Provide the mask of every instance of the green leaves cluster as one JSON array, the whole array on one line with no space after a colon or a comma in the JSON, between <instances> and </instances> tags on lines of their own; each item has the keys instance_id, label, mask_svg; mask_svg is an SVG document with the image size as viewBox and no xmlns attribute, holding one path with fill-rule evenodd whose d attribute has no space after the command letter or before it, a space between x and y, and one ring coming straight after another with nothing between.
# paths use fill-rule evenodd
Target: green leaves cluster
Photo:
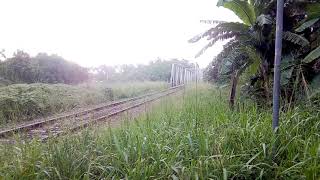
<instances>
[{"instance_id":1,"label":"green leaves cluster","mask_svg":"<svg viewBox=\"0 0 320 180\"><path fill-rule=\"evenodd\" d=\"M242 21L241 23L215 21L215 26L204 33L193 38L189 42L193 43L198 41L202 38L206 37L209 42L196 56L197 57L219 40L226 40L228 41L224 47L223 51L215 57L210 65L206 69L205 76L208 80L223 83L233 82L240 78L243 88L243 94L259 99L263 103L266 101L270 103L270 98L272 90L274 54L276 7L276 1L272 0L219 0L217 6L226 8L234 12ZM285 0L284 15L283 50L283 61L281 66L288 66L282 69L282 92L284 99L291 103L293 101L304 96L308 97L309 86L316 81L313 80L320 72L320 6L319 2L308 0L299 1ZM289 57L290 62L284 60Z\"/></svg>"}]
</instances>

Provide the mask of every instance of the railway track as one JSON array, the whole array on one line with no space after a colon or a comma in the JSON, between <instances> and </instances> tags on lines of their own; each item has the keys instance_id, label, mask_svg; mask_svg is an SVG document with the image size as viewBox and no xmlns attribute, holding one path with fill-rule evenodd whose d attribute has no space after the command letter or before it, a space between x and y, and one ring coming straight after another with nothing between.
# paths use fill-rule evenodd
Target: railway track
<instances>
[{"instance_id":1,"label":"railway track","mask_svg":"<svg viewBox=\"0 0 320 180\"><path fill-rule=\"evenodd\" d=\"M149 102L151 102L174 93L182 89L184 87L183 85L174 87L158 92L148 94L136 97L100 105L93 108L87 109L80 111L62 115L55 117L44 119L27 124L25 124L11 128L0 131L0 139L3 141L11 141L12 137L18 134L21 138L30 139L38 138L39 140L44 141L51 137L56 137L68 133L73 132L86 127L99 121L106 120L111 117L117 115L121 113L140 106Z\"/></svg>"}]
</instances>

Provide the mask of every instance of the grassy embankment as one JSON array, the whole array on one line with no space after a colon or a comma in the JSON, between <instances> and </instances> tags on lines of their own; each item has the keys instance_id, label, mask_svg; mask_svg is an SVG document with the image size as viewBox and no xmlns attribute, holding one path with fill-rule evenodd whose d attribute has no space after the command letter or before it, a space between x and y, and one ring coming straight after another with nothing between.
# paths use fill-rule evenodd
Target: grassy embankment
<instances>
[{"instance_id":1,"label":"grassy embankment","mask_svg":"<svg viewBox=\"0 0 320 180\"><path fill-rule=\"evenodd\" d=\"M89 105L97 104L119 99L131 97L147 93L151 91L157 91L166 88L166 84L161 82L133 82L131 83L113 83L109 84L101 83L96 83L76 85L55 84L51 85L49 84L16 84L0 88L0 127L5 125L29 120L33 118L61 112L72 109Z\"/></svg>"},{"instance_id":2,"label":"grassy embankment","mask_svg":"<svg viewBox=\"0 0 320 180\"><path fill-rule=\"evenodd\" d=\"M187 91L185 98L165 98L156 110L129 123L124 123L122 127L112 129L102 128L96 134L91 131L84 132L80 135L70 135L57 140L52 140L44 144L34 142L30 144L20 144L0 147L0 175L5 179L95 179L107 178L150 179L158 178L163 179L206 179L210 178L217 179L320 179L320 132L319 109L297 107L293 111L282 114L280 131L276 139L271 130L271 116L269 111L260 110L250 104L246 104L244 108L234 112L229 111L224 96L220 97L215 89L202 86L197 90L199 95L195 96L194 90Z\"/></svg>"}]
</instances>

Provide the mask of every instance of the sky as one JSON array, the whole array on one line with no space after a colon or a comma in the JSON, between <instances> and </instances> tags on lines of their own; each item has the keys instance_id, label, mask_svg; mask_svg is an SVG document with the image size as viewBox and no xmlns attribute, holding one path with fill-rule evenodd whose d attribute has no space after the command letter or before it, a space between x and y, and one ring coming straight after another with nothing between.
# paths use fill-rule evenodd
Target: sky
<instances>
[{"instance_id":1,"label":"sky","mask_svg":"<svg viewBox=\"0 0 320 180\"><path fill-rule=\"evenodd\" d=\"M194 44L187 43L190 38L210 28L213 25L200 23L200 20L211 20L240 21L230 10L216 7L216 0L100 0L0 0L0 50L5 48L5 54L10 57L16 49L24 50L32 55L42 52L60 55L66 59L87 67L102 65L135 64L145 64L158 58L169 59L175 58L191 60L198 63L202 67L207 66L214 56L221 51L223 42L219 42L214 46L207 50L205 54L195 59L195 54L207 43L206 39Z\"/></svg>"}]
</instances>

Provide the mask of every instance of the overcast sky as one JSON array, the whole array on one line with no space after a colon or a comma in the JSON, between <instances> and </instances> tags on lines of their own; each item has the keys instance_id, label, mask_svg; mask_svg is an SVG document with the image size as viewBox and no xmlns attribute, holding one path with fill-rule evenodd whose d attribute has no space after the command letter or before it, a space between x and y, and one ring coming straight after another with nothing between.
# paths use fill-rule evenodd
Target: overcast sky
<instances>
[{"instance_id":1,"label":"overcast sky","mask_svg":"<svg viewBox=\"0 0 320 180\"><path fill-rule=\"evenodd\" d=\"M5 49L8 57L17 49L21 49L33 55L42 52L53 53L84 66L95 66L103 64L112 65L127 63L133 64L146 63L157 58L183 58L198 62L204 68L211 60L214 55L221 51L222 43L219 43L209 50L201 57L194 59L194 55L205 45L206 41L195 44L188 44L188 39L208 29L210 25L199 23L203 19L209 19L231 21L238 21L235 15L228 10L216 7L216 0L101 0L0 0L0 49Z\"/></svg>"}]
</instances>

